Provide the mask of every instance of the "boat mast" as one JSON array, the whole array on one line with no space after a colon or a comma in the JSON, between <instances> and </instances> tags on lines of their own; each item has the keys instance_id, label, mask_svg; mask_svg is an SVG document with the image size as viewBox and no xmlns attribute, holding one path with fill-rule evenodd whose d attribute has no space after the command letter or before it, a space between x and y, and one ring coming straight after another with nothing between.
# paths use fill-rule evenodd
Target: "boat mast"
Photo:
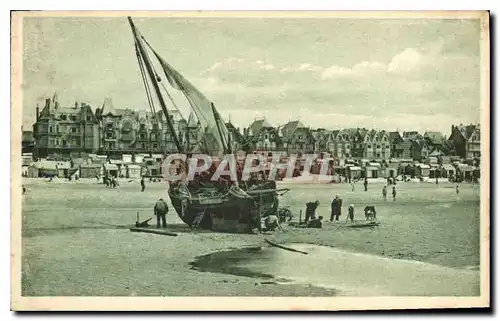
<instances>
[{"instance_id":1,"label":"boat mast","mask_svg":"<svg viewBox=\"0 0 500 321\"><path fill-rule=\"evenodd\" d=\"M168 128L172 135L178 152L182 153L184 150L183 146L180 143L171 121L170 115L167 109L165 102L161 93L160 88L158 84L158 79L159 79L153 69L151 63L148 58L147 54L143 46L137 30L131 18L132 17L127 17L129 22L134 36L135 42L138 48L144 62L149 75L161 106L164 113L166 117Z\"/></svg>"}]
</instances>

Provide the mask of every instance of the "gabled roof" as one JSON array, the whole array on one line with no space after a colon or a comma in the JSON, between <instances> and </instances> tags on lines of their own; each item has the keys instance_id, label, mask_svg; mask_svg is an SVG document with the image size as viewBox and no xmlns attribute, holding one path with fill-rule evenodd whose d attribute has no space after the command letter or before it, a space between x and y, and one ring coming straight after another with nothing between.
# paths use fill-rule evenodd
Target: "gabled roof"
<instances>
[{"instance_id":1,"label":"gabled roof","mask_svg":"<svg viewBox=\"0 0 500 321\"><path fill-rule=\"evenodd\" d=\"M240 142L242 141L244 137L243 136L239 130L230 122L226 122L228 123L225 123L226 127L230 133L234 134Z\"/></svg>"},{"instance_id":2,"label":"gabled roof","mask_svg":"<svg viewBox=\"0 0 500 321\"><path fill-rule=\"evenodd\" d=\"M261 119L259 120L255 120L249 127L250 132L251 130L252 135L255 135L261 131L261 129L266 128L275 128L265 119Z\"/></svg>"},{"instance_id":3,"label":"gabled roof","mask_svg":"<svg viewBox=\"0 0 500 321\"><path fill-rule=\"evenodd\" d=\"M420 146L418 147L423 147L427 145L426 141L421 139L409 139L411 140L413 144Z\"/></svg>"},{"instance_id":4,"label":"gabled roof","mask_svg":"<svg viewBox=\"0 0 500 321\"><path fill-rule=\"evenodd\" d=\"M196 117L193 111L191 109L191 111L188 118L187 125L188 127L192 128L196 128L198 126L198 122Z\"/></svg>"},{"instance_id":5,"label":"gabled roof","mask_svg":"<svg viewBox=\"0 0 500 321\"><path fill-rule=\"evenodd\" d=\"M389 139L391 142L395 140L395 139L402 140L402 138L401 134L397 131L392 131L394 132L389 132L388 135L389 135Z\"/></svg>"},{"instance_id":6,"label":"gabled roof","mask_svg":"<svg viewBox=\"0 0 500 321\"><path fill-rule=\"evenodd\" d=\"M316 141L326 141L330 139L331 131L322 128L315 130L311 131L312 136L313 136Z\"/></svg>"},{"instance_id":7,"label":"gabled roof","mask_svg":"<svg viewBox=\"0 0 500 321\"><path fill-rule=\"evenodd\" d=\"M104 101L101 109L101 113L106 114L110 113L114 114L114 106L111 98L107 97Z\"/></svg>"},{"instance_id":8,"label":"gabled roof","mask_svg":"<svg viewBox=\"0 0 500 321\"><path fill-rule=\"evenodd\" d=\"M291 121L284 125L282 129L282 133L284 137L289 137L294 133L296 129L303 128L308 128L299 120L295 120L297 121Z\"/></svg>"},{"instance_id":9,"label":"gabled roof","mask_svg":"<svg viewBox=\"0 0 500 321\"><path fill-rule=\"evenodd\" d=\"M430 154L429 152L429 156L442 156L444 155L443 151L439 148L435 148Z\"/></svg>"},{"instance_id":10,"label":"gabled roof","mask_svg":"<svg viewBox=\"0 0 500 321\"><path fill-rule=\"evenodd\" d=\"M458 129L463 136L464 138L469 139L472 134L474 131L476 127L475 125L468 125L464 126L457 126Z\"/></svg>"},{"instance_id":11,"label":"gabled roof","mask_svg":"<svg viewBox=\"0 0 500 321\"><path fill-rule=\"evenodd\" d=\"M444 140L444 138L443 134L439 132L427 131L424 135L424 137L428 138L432 143L437 144L441 144Z\"/></svg>"}]
</instances>

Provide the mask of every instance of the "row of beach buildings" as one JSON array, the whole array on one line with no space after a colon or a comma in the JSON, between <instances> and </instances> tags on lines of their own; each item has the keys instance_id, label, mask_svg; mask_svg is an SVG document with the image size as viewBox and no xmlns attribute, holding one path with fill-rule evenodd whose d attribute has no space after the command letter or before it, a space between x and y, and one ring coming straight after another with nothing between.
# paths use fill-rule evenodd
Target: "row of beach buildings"
<instances>
[{"instance_id":1,"label":"row of beach buildings","mask_svg":"<svg viewBox=\"0 0 500 321\"><path fill-rule=\"evenodd\" d=\"M448 156L437 153L428 157L423 161L402 158L380 159L351 158L341 159L320 156L312 164L310 168L305 168L307 159L298 157L295 164L294 177L306 172L313 174L324 174L332 176L332 181L343 181L361 179L365 178L370 179L405 177L422 179L447 178L454 181L477 181L480 176L480 159L465 160L455 156ZM86 178L106 177L128 178L132 179L144 177L159 177L163 175L163 164L164 156L160 154L147 154L125 155L118 159L112 159L105 155L90 154L85 158L76 158L68 161L44 159L34 161L31 154L23 154L22 159L22 176L32 178L54 177L65 178L71 177ZM273 156L263 153L259 153L263 156L265 172L269 173L272 169ZM288 159L286 154L281 154L280 163L286 163ZM286 177L286 171L278 171L278 179ZM246 155L240 154L239 161L244 161ZM326 167L326 172L321 170Z\"/></svg>"}]
</instances>

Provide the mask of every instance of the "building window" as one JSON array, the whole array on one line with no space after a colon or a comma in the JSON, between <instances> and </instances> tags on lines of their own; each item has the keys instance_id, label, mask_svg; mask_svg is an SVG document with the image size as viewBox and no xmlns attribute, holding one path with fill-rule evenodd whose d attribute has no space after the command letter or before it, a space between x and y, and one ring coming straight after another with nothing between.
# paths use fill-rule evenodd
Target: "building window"
<instances>
[{"instance_id":1,"label":"building window","mask_svg":"<svg viewBox=\"0 0 500 321\"><path fill-rule=\"evenodd\" d=\"M108 123L107 122L106 127L109 129L113 128L113 123Z\"/></svg>"},{"instance_id":2,"label":"building window","mask_svg":"<svg viewBox=\"0 0 500 321\"><path fill-rule=\"evenodd\" d=\"M88 121L92 121L92 116L91 115L87 115L86 120Z\"/></svg>"},{"instance_id":3,"label":"building window","mask_svg":"<svg viewBox=\"0 0 500 321\"><path fill-rule=\"evenodd\" d=\"M106 132L106 138L113 138L113 132Z\"/></svg>"},{"instance_id":4,"label":"building window","mask_svg":"<svg viewBox=\"0 0 500 321\"><path fill-rule=\"evenodd\" d=\"M65 114L61 114L60 117L61 120L67 120L67 116Z\"/></svg>"},{"instance_id":5,"label":"building window","mask_svg":"<svg viewBox=\"0 0 500 321\"><path fill-rule=\"evenodd\" d=\"M77 131L77 128L73 127L72 129L71 127L71 132L74 133L78 132Z\"/></svg>"},{"instance_id":6,"label":"building window","mask_svg":"<svg viewBox=\"0 0 500 321\"><path fill-rule=\"evenodd\" d=\"M156 149L158 148L158 144L153 144L153 148Z\"/></svg>"},{"instance_id":7,"label":"building window","mask_svg":"<svg viewBox=\"0 0 500 321\"><path fill-rule=\"evenodd\" d=\"M71 115L70 118L71 121L76 121L76 116L75 115Z\"/></svg>"},{"instance_id":8,"label":"building window","mask_svg":"<svg viewBox=\"0 0 500 321\"><path fill-rule=\"evenodd\" d=\"M49 133L52 133L52 126L50 126L49 129Z\"/></svg>"},{"instance_id":9,"label":"building window","mask_svg":"<svg viewBox=\"0 0 500 321\"><path fill-rule=\"evenodd\" d=\"M59 127L60 126L56 125L56 133L59 133Z\"/></svg>"},{"instance_id":10,"label":"building window","mask_svg":"<svg viewBox=\"0 0 500 321\"><path fill-rule=\"evenodd\" d=\"M140 128L141 130L145 130L146 128L145 129L145 124L140 124Z\"/></svg>"},{"instance_id":11,"label":"building window","mask_svg":"<svg viewBox=\"0 0 500 321\"><path fill-rule=\"evenodd\" d=\"M372 147L369 143L367 146L367 148L371 148Z\"/></svg>"},{"instance_id":12,"label":"building window","mask_svg":"<svg viewBox=\"0 0 500 321\"><path fill-rule=\"evenodd\" d=\"M140 146L141 149L145 149L145 144L143 143L141 143Z\"/></svg>"},{"instance_id":13,"label":"building window","mask_svg":"<svg viewBox=\"0 0 500 321\"><path fill-rule=\"evenodd\" d=\"M378 150L380 147L381 149L381 145L377 145Z\"/></svg>"},{"instance_id":14,"label":"building window","mask_svg":"<svg viewBox=\"0 0 500 321\"><path fill-rule=\"evenodd\" d=\"M140 134L140 138L141 140L145 140L146 139L146 135L144 134Z\"/></svg>"},{"instance_id":15,"label":"building window","mask_svg":"<svg viewBox=\"0 0 500 321\"><path fill-rule=\"evenodd\" d=\"M384 147L389 148L390 148L390 145L387 145Z\"/></svg>"}]
</instances>

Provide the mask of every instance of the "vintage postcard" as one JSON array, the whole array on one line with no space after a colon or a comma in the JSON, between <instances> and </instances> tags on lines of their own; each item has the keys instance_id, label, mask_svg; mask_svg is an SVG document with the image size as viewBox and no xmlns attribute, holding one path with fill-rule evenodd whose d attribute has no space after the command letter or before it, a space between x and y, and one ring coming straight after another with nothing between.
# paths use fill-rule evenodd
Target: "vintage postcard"
<instances>
[{"instance_id":1,"label":"vintage postcard","mask_svg":"<svg viewBox=\"0 0 500 321\"><path fill-rule=\"evenodd\" d=\"M12 310L362 310L427 308L490 307L489 218L490 151L489 12L417 12L26 12L12 12Z\"/></svg>"}]
</instances>

